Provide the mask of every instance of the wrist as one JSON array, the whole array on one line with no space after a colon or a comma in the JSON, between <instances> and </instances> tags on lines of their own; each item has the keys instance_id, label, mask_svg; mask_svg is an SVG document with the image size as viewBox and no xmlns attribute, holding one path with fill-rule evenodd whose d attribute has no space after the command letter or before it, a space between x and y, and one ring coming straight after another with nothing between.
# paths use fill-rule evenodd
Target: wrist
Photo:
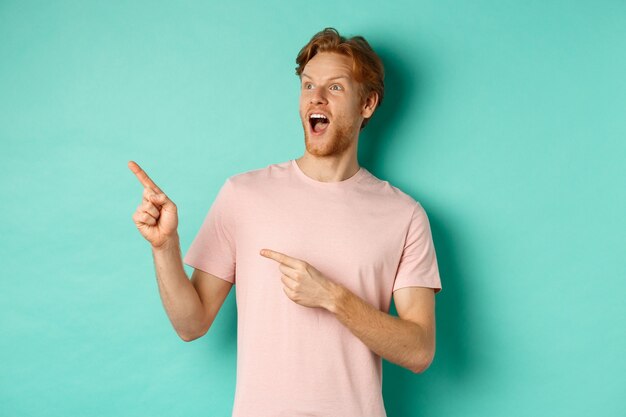
<instances>
[{"instance_id":1,"label":"wrist","mask_svg":"<svg viewBox=\"0 0 626 417\"><path fill-rule=\"evenodd\" d=\"M162 244L158 245L152 245L152 250L157 253L164 252L168 252L174 250L179 250L180 245L179 244L179 237L176 231L175 233L166 239Z\"/></svg>"},{"instance_id":2,"label":"wrist","mask_svg":"<svg viewBox=\"0 0 626 417\"><path fill-rule=\"evenodd\" d=\"M345 296L347 289L340 284L334 283L331 287L329 294L329 302L327 308L326 306L327 310L334 314L337 314Z\"/></svg>"}]
</instances>

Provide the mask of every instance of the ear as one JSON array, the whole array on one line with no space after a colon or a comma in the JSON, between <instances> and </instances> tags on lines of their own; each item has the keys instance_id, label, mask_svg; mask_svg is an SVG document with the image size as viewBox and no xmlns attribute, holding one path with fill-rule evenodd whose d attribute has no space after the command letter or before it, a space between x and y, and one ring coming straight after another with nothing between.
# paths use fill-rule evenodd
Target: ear
<instances>
[{"instance_id":1,"label":"ear","mask_svg":"<svg viewBox=\"0 0 626 417\"><path fill-rule=\"evenodd\" d=\"M377 106L379 97L375 91L371 91L365 99L361 109L361 114L364 119L370 118L374 112Z\"/></svg>"}]
</instances>

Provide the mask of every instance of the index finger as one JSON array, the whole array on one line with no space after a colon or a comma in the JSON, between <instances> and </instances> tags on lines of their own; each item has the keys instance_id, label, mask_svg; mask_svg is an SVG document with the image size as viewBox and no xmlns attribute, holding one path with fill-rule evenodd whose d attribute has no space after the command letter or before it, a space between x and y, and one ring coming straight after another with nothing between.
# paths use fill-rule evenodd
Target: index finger
<instances>
[{"instance_id":1,"label":"index finger","mask_svg":"<svg viewBox=\"0 0 626 417\"><path fill-rule=\"evenodd\" d=\"M300 260L289 256L279 252L267 249L262 249L259 254L265 257L269 258L293 268L296 268L298 263Z\"/></svg>"},{"instance_id":2,"label":"index finger","mask_svg":"<svg viewBox=\"0 0 626 417\"><path fill-rule=\"evenodd\" d=\"M159 193L163 193L161 189L156 185L139 165L133 161L129 161L128 166L132 172L133 172L144 187L152 188L154 190Z\"/></svg>"}]
</instances>

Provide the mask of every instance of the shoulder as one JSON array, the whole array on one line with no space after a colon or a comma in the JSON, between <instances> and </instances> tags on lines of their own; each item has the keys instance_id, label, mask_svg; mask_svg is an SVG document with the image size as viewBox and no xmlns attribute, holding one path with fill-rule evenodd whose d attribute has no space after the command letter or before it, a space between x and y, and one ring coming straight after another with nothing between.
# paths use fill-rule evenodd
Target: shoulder
<instances>
[{"instance_id":1,"label":"shoulder","mask_svg":"<svg viewBox=\"0 0 626 417\"><path fill-rule=\"evenodd\" d=\"M366 193L384 202L388 206L390 210L412 213L417 207L421 208L420 202L399 187L386 180L381 179L375 176L370 172L366 170L366 174L361 182L361 184Z\"/></svg>"},{"instance_id":2,"label":"shoulder","mask_svg":"<svg viewBox=\"0 0 626 417\"><path fill-rule=\"evenodd\" d=\"M232 188L243 189L250 187L255 187L265 183L269 180L279 178L287 175L289 162L281 162L268 165L264 167L249 170L232 175L227 178L226 181Z\"/></svg>"}]
</instances>

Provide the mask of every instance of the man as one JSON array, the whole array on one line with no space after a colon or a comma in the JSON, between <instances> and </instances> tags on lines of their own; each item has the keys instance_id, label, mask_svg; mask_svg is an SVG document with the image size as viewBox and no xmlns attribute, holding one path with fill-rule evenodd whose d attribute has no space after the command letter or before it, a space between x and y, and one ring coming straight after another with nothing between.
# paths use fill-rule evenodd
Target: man
<instances>
[{"instance_id":1,"label":"man","mask_svg":"<svg viewBox=\"0 0 626 417\"><path fill-rule=\"evenodd\" d=\"M205 335L231 288L235 283L238 314L237 384L233 412L234 417L306 416L375 417L386 416L382 395L382 357L419 374L433 361L435 346L434 296L442 288L427 214L418 202L387 182L379 179L357 163L358 135L383 99L383 65L363 37L343 38L331 27L315 35L298 54L296 72L301 81L300 115L304 130L306 151L300 158L232 176L225 181L183 261L195 268L190 281L184 272L178 240L176 207L133 161L128 164L144 186L144 200L132 217L141 233L151 242L161 297L172 324L183 340L190 341ZM399 317L388 315L392 294Z\"/></svg>"}]
</instances>

